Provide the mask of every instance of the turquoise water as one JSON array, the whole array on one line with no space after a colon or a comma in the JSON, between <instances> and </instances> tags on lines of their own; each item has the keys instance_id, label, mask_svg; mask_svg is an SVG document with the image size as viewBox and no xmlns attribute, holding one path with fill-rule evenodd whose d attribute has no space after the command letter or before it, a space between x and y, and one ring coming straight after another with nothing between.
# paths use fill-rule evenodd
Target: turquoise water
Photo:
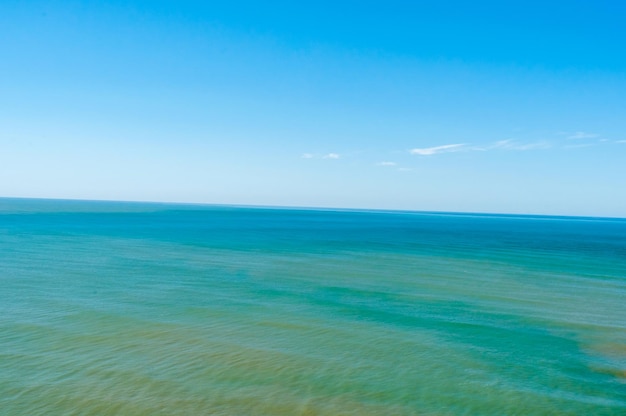
<instances>
[{"instance_id":1,"label":"turquoise water","mask_svg":"<svg viewBox=\"0 0 626 416\"><path fill-rule=\"evenodd\" d=\"M127 203L0 199L0 415L626 415L626 220L612 219L391 212L334 211Z\"/></svg>"}]
</instances>

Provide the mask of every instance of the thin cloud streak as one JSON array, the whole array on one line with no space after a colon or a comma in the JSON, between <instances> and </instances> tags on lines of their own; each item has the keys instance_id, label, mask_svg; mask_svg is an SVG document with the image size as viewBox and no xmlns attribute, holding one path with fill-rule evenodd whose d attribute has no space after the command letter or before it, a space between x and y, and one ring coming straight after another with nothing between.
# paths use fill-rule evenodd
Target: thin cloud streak
<instances>
[{"instance_id":1,"label":"thin cloud streak","mask_svg":"<svg viewBox=\"0 0 626 416\"><path fill-rule=\"evenodd\" d=\"M583 131L581 131L574 133L574 134L567 137L569 139L585 139L596 138L599 136L598 134L582 132Z\"/></svg>"},{"instance_id":2,"label":"thin cloud streak","mask_svg":"<svg viewBox=\"0 0 626 416\"><path fill-rule=\"evenodd\" d=\"M571 149L584 148L594 146L597 144L593 143L580 143L582 144L577 144L564 146L565 149Z\"/></svg>"},{"instance_id":3,"label":"thin cloud streak","mask_svg":"<svg viewBox=\"0 0 626 416\"><path fill-rule=\"evenodd\" d=\"M318 158L325 159L339 159L340 155L336 153L329 153L325 155L318 155L310 153L303 153L300 158L307 159L320 159Z\"/></svg>"},{"instance_id":4,"label":"thin cloud streak","mask_svg":"<svg viewBox=\"0 0 626 416\"><path fill-rule=\"evenodd\" d=\"M528 143L520 142L515 139L507 139L497 141L481 146L474 146L464 143L449 144L424 148L414 148L409 150L409 154L423 156L430 156L443 153L485 151L499 150L508 151L523 151L538 150L554 148L554 144L547 141L533 142ZM300 158L307 159L329 159L333 160L340 159L341 155L337 153L318 154L308 153L303 153ZM375 166L388 167L398 167L398 163L391 161L382 161L374 163ZM560 147L567 148L582 147L582 144L581 144ZM626 143L626 140L621 140L614 143ZM409 170L404 168L397 168L402 171ZM585 144L586 146L592 144Z\"/></svg>"},{"instance_id":5,"label":"thin cloud streak","mask_svg":"<svg viewBox=\"0 0 626 416\"><path fill-rule=\"evenodd\" d=\"M546 149L553 147L551 143L545 141L539 142L521 143L513 139L507 139L494 142L491 144L483 146L469 146L466 144L451 144L426 148L415 148L410 150L410 153L416 155L428 156L443 153L466 151L485 151L496 150L519 151Z\"/></svg>"},{"instance_id":6,"label":"thin cloud streak","mask_svg":"<svg viewBox=\"0 0 626 416\"><path fill-rule=\"evenodd\" d=\"M499 150L524 151L530 150L547 149L553 146L548 142L520 143L513 139L508 139L504 140L497 141L492 144L488 146L482 147L475 147L470 150L480 151Z\"/></svg>"},{"instance_id":7,"label":"thin cloud streak","mask_svg":"<svg viewBox=\"0 0 626 416\"><path fill-rule=\"evenodd\" d=\"M440 153L456 152L461 150L461 148L466 144L450 144L446 145L438 146L426 148L415 148L410 150L410 153L416 155L428 156Z\"/></svg>"}]
</instances>

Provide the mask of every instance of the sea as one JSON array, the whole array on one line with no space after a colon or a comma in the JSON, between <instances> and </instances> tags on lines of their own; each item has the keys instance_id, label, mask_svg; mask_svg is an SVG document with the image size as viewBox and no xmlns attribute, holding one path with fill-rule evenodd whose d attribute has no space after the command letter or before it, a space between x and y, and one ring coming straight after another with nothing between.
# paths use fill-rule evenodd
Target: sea
<instances>
[{"instance_id":1,"label":"sea","mask_svg":"<svg viewBox=\"0 0 626 416\"><path fill-rule=\"evenodd\" d=\"M427 416L460 415L626 415L626 219L424 212L278 208L207 205L19 199L0 199L0 415L222 415L226 416L285 415L423 415Z\"/></svg>"}]
</instances>

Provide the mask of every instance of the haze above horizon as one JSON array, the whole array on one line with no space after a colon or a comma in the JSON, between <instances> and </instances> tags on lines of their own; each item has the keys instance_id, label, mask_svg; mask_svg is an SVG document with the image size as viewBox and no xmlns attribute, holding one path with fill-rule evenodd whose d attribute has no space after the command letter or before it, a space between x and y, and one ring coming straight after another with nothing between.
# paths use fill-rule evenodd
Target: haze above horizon
<instances>
[{"instance_id":1,"label":"haze above horizon","mask_svg":"<svg viewBox=\"0 0 626 416\"><path fill-rule=\"evenodd\" d=\"M615 1L496 2L418 1L263 2L243 1L32 1L6 0L0 6L0 146L0 196L21 197L406 210L626 217L626 55L620 52L626 39L626 4Z\"/></svg>"}]
</instances>

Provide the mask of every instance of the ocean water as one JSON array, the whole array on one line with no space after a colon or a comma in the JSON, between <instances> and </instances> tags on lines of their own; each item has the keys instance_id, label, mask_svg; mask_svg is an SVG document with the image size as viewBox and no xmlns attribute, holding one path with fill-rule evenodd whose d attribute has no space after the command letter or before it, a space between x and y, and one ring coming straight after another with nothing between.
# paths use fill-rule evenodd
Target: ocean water
<instances>
[{"instance_id":1,"label":"ocean water","mask_svg":"<svg viewBox=\"0 0 626 416\"><path fill-rule=\"evenodd\" d=\"M287 209L102 202L0 199L0 415L626 415L626 219Z\"/></svg>"}]
</instances>

